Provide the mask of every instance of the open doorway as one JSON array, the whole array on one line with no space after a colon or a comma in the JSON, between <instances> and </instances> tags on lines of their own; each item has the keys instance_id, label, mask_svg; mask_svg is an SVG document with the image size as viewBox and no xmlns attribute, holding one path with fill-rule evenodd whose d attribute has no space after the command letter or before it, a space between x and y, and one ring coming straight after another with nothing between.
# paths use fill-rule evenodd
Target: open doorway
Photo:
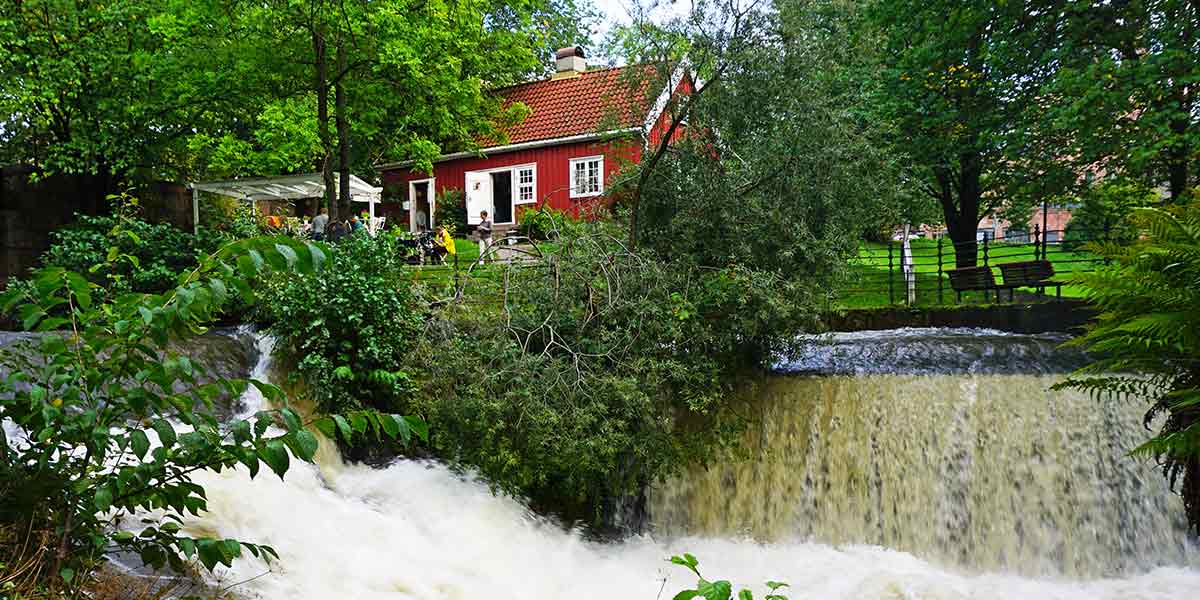
<instances>
[{"instance_id":1,"label":"open doorway","mask_svg":"<svg viewBox=\"0 0 1200 600\"><path fill-rule=\"evenodd\" d=\"M492 215L494 224L507 224L513 222L512 183L512 170L491 172L492 181L494 215Z\"/></svg>"},{"instance_id":2,"label":"open doorway","mask_svg":"<svg viewBox=\"0 0 1200 600\"><path fill-rule=\"evenodd\" d=\"M426 180L412 181L409 184L409 227L411 232L428 231L432 229L434 222L434 211L436 207L436 202L433 196L434 184L434 179L424 179Z\"/></svg>"},{"instance_id":3,"label":"open doorway","mask_svg":"<svg viewBox=\"0 0 1200 600\"><path fill-rule=\"evenodd\" d=\"M487 211L494 223L499 225L515 223L517 208L523 204L537 204L537 170L535 164L522 164L486 170L466 172L464 178L468 224L476 225L480 222L479 215L481 211Z\"/></svg>"}]
</instances>

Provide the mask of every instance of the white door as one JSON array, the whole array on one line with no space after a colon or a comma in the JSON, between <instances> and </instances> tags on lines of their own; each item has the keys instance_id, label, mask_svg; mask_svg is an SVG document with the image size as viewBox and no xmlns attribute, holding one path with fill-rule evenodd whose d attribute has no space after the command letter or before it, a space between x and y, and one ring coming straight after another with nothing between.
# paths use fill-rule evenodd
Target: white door
<instances>
[{"instance_id":1,"label":"white door","mask_svg":"<svg viewBox=\"0 0 1200 600\"><path fill-rule=\"evenodd\" d=\"M491 174L486 172L466 172L465 177L465 200L468 223L473 225L481 223L480 212L486 210L490 216L493 212L493 200Z\"/></svg>"}]
</instances>

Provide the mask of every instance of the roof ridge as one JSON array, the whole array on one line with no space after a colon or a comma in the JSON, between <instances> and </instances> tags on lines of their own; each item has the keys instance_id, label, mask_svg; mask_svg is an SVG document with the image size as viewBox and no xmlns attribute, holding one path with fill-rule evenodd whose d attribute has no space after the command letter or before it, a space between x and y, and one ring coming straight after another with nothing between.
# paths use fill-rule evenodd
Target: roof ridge
<instances>
[{"instance_id":1,"label":"roof ridge","mask_svg":"<svg viewBox=\"0 0 1200 600\"><path fill-rule=\"evenodd\" d=\"M498 93L515 88L542 83L547 83L559 81L572 81L578 78L569 78L555 79L552 77L548 78L511 84L501 87L490 89L487 93ZM607 71L621 70L635 65L626 65L622 66L605 66L594 68L590 68L580 75L584 76Z\"/></svg>"}]
</instances>

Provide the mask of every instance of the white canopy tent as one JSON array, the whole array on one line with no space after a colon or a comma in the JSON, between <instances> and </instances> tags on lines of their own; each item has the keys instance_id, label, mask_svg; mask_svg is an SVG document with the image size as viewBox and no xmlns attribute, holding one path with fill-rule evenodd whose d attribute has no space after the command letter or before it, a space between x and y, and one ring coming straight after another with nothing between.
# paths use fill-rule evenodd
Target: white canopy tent
<instances>
[{"instance_id":1,"label":"white canopy tent","mask_svg":"<svg viewBox=\"0 0 1200 600\"><path fill-rule=\"evenodd\" d=\"M198 234L199 216L199 198L202 191L250 202L261 200L297 200L323 197L325 189L322 173L306 174L264 178L242 179L208 182L195 182L188 184L192 191L192 204L194 232ZM369 203L370 224L375 224L375 205L381 200L382 188L373 186L355 176L350 175L350 188L351 200ZM335 180L339 176L335 172Z\"/></svg>"}]
</instances>

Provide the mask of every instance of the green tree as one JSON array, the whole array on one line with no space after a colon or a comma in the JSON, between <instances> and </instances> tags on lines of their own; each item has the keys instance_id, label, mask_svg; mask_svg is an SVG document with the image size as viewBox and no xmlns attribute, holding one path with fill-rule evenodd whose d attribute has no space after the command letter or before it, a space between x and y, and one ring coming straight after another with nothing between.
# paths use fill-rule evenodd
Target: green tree
<instances>
[{"instance_id":1,"label":"green tree","mask_svg":"<svg viewBox=\"0 0 1200 600\"><path fill-rule=\"evenodd\" d=\"M1134 178L1151 187L1164 186L1174 202L1187 202L1200 179L1200 25L1200 4L1186 0L1154 0L1146 1L1091 3L1041 2L1051 10L1059 8L1063 45L1054 58L1060 68L1048 89L1044 129L1060 141L1060 158L1080 169L1100 169Z\"/></svg>"},{"instance_id":2,"label":"green tree","mask_svg":"<svg viewBox=\"0 0 1200 600\"><path fill-rule=\"evenodd\" d=\"M1130 245L1104 244L1095 249L1113 262L1092 273L1075 275L1075 282L1086 288L1086 298L1100 310L1099 320L1073 343L1083 345L1098 359L1059 386L1084 389L1108 401L1123 401L1131 397L1151 402L1145 421L1148 426L1158 417L1164 417L1157 435L1133 451L1133 455L1156 459L1168 481L1181 492L1189 526L1200 535L1200 290L1195 283L1200 280L1200 205L1163 209L1145 208L1134 211L1146 237Z\"/></svg>"},{"instance_id":3,"label":"green tree","mask_svg":"<svg viewBox=\"0 0 1200 600\"><path fill-rule=\"evenodd\" d=\"M370 2L363 0L272 0L256 3L215 0L115 0L105 3L64 0L27 0L0 4L0 159L39 166L41 173L101 173L116 183L131 178L178 180L317 170L324 173L329 203L338 194L333 172L341 170L343 210L350 171L369 170L377 161L412 159L423 169L443 150L473 148L479 135L503 138L503 127L524 115L521 107L503 108L487 91L543 71L549 47L579 42L585 35L589 11L574 0L477 0L469 2Z\"/></svg>"},{"instance_id":4,"label":"green tree","mask_svg":"<svg viewBox=\"0 0 1200 600\"><path fill-rule=\"evenodd\" d=\"M1063 243L1065 249L1073 249L1087 241L1107 241L1127 243L1137 238L1138 230L1129 218L1136 208L1151 206L1159 200L1159 194L1154 190L1129 179L1113 178L1095 184L1086 189L1076 201L1078 207L1073 210L1071 219L1066 226Z\"/></svg>"},{"instance_id":5,"label":"green tree","mask_svg":"<svg viewBox=\"0 0 1200 600\"><path fill-rule=\"evenodd\" d=\"M1060 43L1057 18L1022 2L995 3L989 0L878 1L872 4L870 23L879 40L882 66L873 103L876 118L892 125L892 150L906 163L908 177L926 194L940 204L949 235L956 245L956 263L960 267L976 264L975 232L979 221L987 213L1057 191L1071 179L1071 175L1045 156L1054 150L1031 142L1028 123L1039 108L1039 95L1049 69L1044 68Z\"/></svg>"},{"instance_id":6,"label":"green tree","mask_svg":"<svg viewBox=\"0 0 1200 600\"><path fill-rule=\"evenodd\" d=\"M299 116L316 132L311 161L326 181L326 202L334 217L349 211L349 178L351 171L368 169L381 160L414 160L416 168L431 169L431 161L447 149L473 148L479 136L503 139L503 128L524 115L520 107L502 107L487 89L520 81L544 68L546 47L577 42L584 34L588 12L572 0L371 3L360 0L274 0L245 10L235 18L267 42L260 50L287 61L285 69L304 85L314 111Z\"/></svg>"},{"instance_id":7,"label":"green tree","mask_svg":"<svg viewBox=\"0 0 1200 600\"><path fill-rule=\"evenodd\" d=\"M103 3L66 0L27 0L0 4L0 155L6 163L34 164L45 173L89 173L107 175L115 182L135 174L151 178L176 179L189 169L186 138L194 132L217 130L261 100L261 90L273 88L275 71L259 61L246 61L244 40L224 17L224 3L213 0L115 0Z\"/></svg>"},{"instance_id":8,"label":"green tree","mask_svg":"<svg viewBox=\"0 0 1200 600\"><path fill-rule=\"evenodd\" d=\"M883 132L865 117L870 64L866 48L853 35L863 16L856 3L836 0L792 0L776 4L777 10L763 10L756 4L696 3L692 13L657 26L639 22L620 35L630 61L656 65L631 84L661 90L681 68L691 69L698 83L692 92L678 94L666 105L661 135L651 134L641 164L631 167L617 183L618 198L627 190L631 244L646 245L662 256L712 269L733 265L778 276L790 283L833 276L864 231L876 225L893 224L901 217L897 200L903 183L881 140ZM818 285L798 299L798 303L817 302Z\"/></svg>"},{"instance_id":9,"label":"green tree","mask_svg":"<svg viewBox=\"0 0 1200 600\"><path fill-rule=\"evenodd\" d=\"M449 303L431 315L409 363L421 389L410 412L426 416L435 434L430 443L440 457L472 465L496 485L568 520L601 525L613 500L639 494L649 483L691 464L702 462L734 438L743 420L727 408L742 374L759 366L768 349L752 347L750 340L766 340L808 312L809 306L782 298L799 289L780 289L779 278L738 266L702 270L643 249L633 253L621 240L622 230L608 222L576 223L560 219L552 229L557 249L535 266L497 266L489 277L471 281L461 303Z\"/></svg>"}]
</instances>

